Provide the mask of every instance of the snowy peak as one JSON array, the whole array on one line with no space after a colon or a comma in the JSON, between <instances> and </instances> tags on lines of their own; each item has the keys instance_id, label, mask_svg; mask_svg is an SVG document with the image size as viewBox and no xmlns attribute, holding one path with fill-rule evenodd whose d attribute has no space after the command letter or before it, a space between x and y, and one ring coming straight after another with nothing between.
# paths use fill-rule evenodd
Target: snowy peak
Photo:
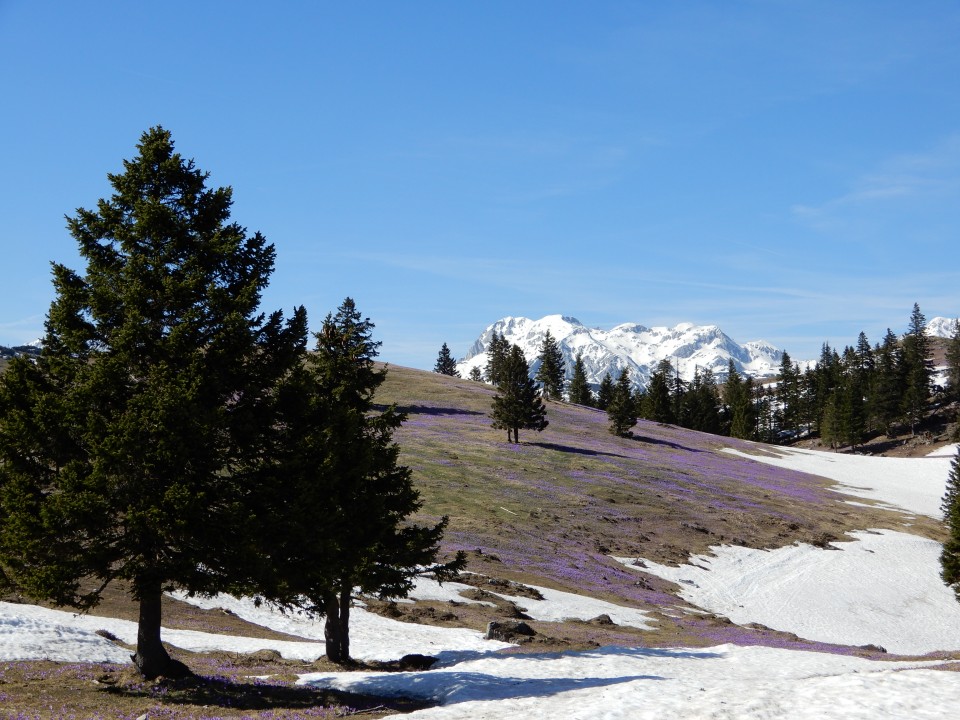
<instances>
[{"instance_id":1,"label":"snowy peak","mask_svg":"<svg viewBox=\"0 0 960 720\"><path fill-rule=\"evenodd\" d=\"M957 319L941 317L935 317L927 323L926 330L927 335L932 337L947 338L952 338L956 327Z\"/></svg>"},{"instance_id":2,"label":"snowy peak","mask_svg":"<svg viewBox=\"0 0 960 720\"><path fill-rule=\"evenodd\" d=\"M543 340L548 331L558 343L564 358L568 380L571 376L575 357L581 353L589 382L597 386L608 372L614 379L626 366L636 386L645 386L661 360L669 359L686 380L692 379L697 369L709 369L716 375L725 375L730 359L740 373L757 377L775 374L782 358L782 351L761 340L739 345L715 325L698 326L691 323L681 323L673 327L648 327L635 323L620 324L608 331L587 327L571 316L550 315L539 320L517 317L506 317L488 326L471 347L466 356L457 366L464 377L476 366L483 372L487 362L486 351L495 332L520 347L535 373L538 367L538 357Z\"/></svg>"}]
</instances>

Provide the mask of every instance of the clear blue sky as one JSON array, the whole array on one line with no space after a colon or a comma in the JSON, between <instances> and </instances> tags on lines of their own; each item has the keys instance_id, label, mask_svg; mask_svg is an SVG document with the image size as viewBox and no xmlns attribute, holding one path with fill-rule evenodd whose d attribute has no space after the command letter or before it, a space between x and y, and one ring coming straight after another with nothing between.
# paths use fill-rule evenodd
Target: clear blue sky
<instances>
[{"instance_id":1,"label":"clear blue sky","mask_svg":"<svg viewBox=\"0 0 960 720\"><path fill-rule=\"evenodd\" d=\"M2 82L0 201L0 345L38 338L51 297L50 260L82 269L63 216L110 193L105 174L120 170L144 130L159 123L172 131L178 150L211 174L210 183L234 187L234 219L277 245L277 268L263 301L266 310L307 306L313 328L349 294L376 325L384 360L430 369L443 341L460 357L486 325L506 315L572 314L588 325L608 328L620 322L717 324L739 342L763 337L800 358L816 357L823 340L842 348L862 330L876 343L888 327L903 332L915 301L928 318L960 315L960 4L952 1L494 2L44 2L0 0L0 75Z\"/></svg>"}]
</instances>

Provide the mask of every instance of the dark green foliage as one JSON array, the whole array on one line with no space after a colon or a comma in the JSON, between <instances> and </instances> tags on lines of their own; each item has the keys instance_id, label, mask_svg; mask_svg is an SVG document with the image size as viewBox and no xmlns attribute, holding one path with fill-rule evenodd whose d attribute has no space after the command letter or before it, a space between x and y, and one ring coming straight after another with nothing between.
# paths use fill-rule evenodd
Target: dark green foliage
<instances>
[{"instance_id":1,"label":"dark green foliage","mask_svg":"<svg viewBox=\"0 0 960 720\"><path fill-rule=\"evenodd\" d=\"M606 373L599 386L596 401L596 407L602 410L606 410L608 408L613 396L614 384L608 372Z\"/></svg>"},{"instance_id":2,"label":"dark green foliage","mask_svg":"<svg viewBox=\"0 0 960 720\"><path fill-rule=\"evenodd\" d=\"M578 353L575 359L572 377L569 388L569 402L587 406L592 406L594 402L593 394L588 383L582 355Z\"/></svg>"},{"instance_id":3,"label":"dark green foliage","mask_svg":"<svg viewBox=\"0 0 960 720\"><path fill-rule=\"evenodd\" d=\"M923 419L930 396L930 389L933 367L931 356L930 341L926 334L926 320L915 302L912 313L908 332L903 341L903 368L904 390L901 403L903 414L913 433L917 424Z\"/></svg>"},{"instance_id":4,"label":"dark green foliage","mask_svg":"<svg viewBox=\"0 0 960 720\"><path fill-rule=\"evenodd\" d=\"M802 394L799 368L791 359L788 353L784 352L782 357L776 395L779 406L779 429L786 437L796 437L800 433L803 417Z\"/></svg>"},{"instance_id":5,"label":"dark green foliage","mask_svg":"<svg viewBox=\"0 0 960 720\"><path fill-rule=\"evenodd\" d=\"M610 403L608 404L607 411L610 424L609 429L612 434L622 437L628 437L632 435L630 430L637 422L637 415L629 375L629 370L625 367L621 371L614 387Z\"/></svg>"},{"instance_id":6,"label":"dark green foliage","mask_svg":"<svg viewBox=\"0 0 960 720\"><path fill-rule=\"evenodd\" d=\"M948 398L954 401L960 400L960 320L956 320L954 326L953 334L948 341L945 355L947 368L947 394Z\"/></svg>"},{"instance_id":7,"label":"dark green foliage","mask_svg":"<svg viewBox=\"0 0 960 720\"><path fill-rule=\"evenodd\" d=\"M151 678L175 668L160 642L160 600L163 589L174 587L210 594L243 585L253 557L243 529L255 511L247 502L247 485L270 457L263 438L272 420L270 399L276 383L295 364L306 342L306 317L301 308L287 324L278 312L265 319L256 309L273 268L274 248L230 221L231 189L207 189L207 175L175 152L169 132L157 127L142 134L136 158L125 162L123 174L109 175L113 196L99 201L96 211L80 209L67 222L87 268L84 274L53 264L55 298L48 315L42 356L35 362L15 359L0 384L0 567L26 594L79 608L95 606L103 586L114 580L126 581L141 610L135 663L144 675ZM100 588L81 590L83 578L95 578Z\"/></svg>"},{"instance_id":8,"label":"dark green foliage","mask_svg":"<svg viewBox=\"0 0 960 720\"><path fill-rule=\"evenodd\" d=\"M508 441L519 443L518 432L520 428L541 431L547 427L546 412L535 382L529 378L529 367L520 348L513 344L503 364L498 390L493 402L492 420L494 428L506 430Z\"/></svg>"},{"instance_id":9,"label":"dark green foliage","mask_svg":"<svg viewBox=\"0 0 960 720\"><path fill-rule=\"evenodd\" d=\"M721 405L718 391L712 371L708 368L701 370L696 367L693 381L683 399L684 409L685 427L704 432L718 434L721 429Z\"/></svg>"},{"instance_id":10,"label":"dark green foliage","mask_svg":"<svg viewBox=\"0 0 960 720\"><path fill-rule=\"evenodd\" d=\"M487 348L487 352L488 358L486 368L486 375L487 379L491 384L496 385L500 384L503 372L511 346L504 336L493 330L491 341Z\"/></svg>"},{"instance_id":11,"label":"dark green foliage","mask_svg":"<svg viewBox=\"0 0 960 720\"><path fill-rule=\"evenodd\" d=\"M960 449L952 463L941 507L944 514L944 523L948 532L948 540L944 543L941 557L941 575L945 583L952 588L960 602Z\"/></svg>"},{"instance_id":12,"label":"dark green foliage","mask_svg":"<svg viewBox=\"0 0 960 720\"><path fill-rule=\"evenodd\" d=\"M672 363L666 359L659 362L656 370L652 375L646 391L643 412L644 418L660 423L674 423L676 419L673 410L673 405L671 393L671 380L673 373Z\"/></svg>"},{"instance_id":13,"label":"dark green foliage","mask_svg":"<svg viewBox=\"0 0 960 720\"><path fill-rule=\"evenodd\" d=\"M560 346L552 336L548 329L541 346L539 357L539 365L536 375L536 379L542 385L544 397L549 399L562 400L565 382L565 364Z\"/></svg>"},{"instance_id":14,"label":"dark green foliage","mask_svg":"<svg viewBox=\"0 0 960 720\"><path fill-rule=\"evenodd\" d=\"M752 391L752 383L750 378L745 383L735 368L732 359L728 363L728 372L723 393L728 422L726 430L730 436L745 439L752 439L755 434L756 419Z\"/></svg>"},{"instance_id":15,"label":"dark green foliage","mask_svg":"<svg viewBox=\"0 0 960 720\"><path fill-rule=\"evenodd\" d=\"M447 344L444 342L439 352L438 358L433 371L448 376L461 377L456 367L456 362L451 355Z\"/></svg>"},{"instance_id":16,"label":"dark green foliage","mask_svg":"<svg viewBox=\"0 0 960 720\"><path fill-rule=\"evenodd\" d=\"M471 368L468 378L475 382L483 382L483 377L482 372L478 366L475 366Z\"/></svg>"},{"instance_id":17,"label":"dark green foliage","mask_svg":"<svg viewBox=\"0 0 960 720\"><path fill-rule=\"evenodd\" d=\"M265 478L260 488L261 514L269 518L261 544L272 549L260 588L262 596L286 606L305 606L310 611L324 615L327 658L334 662L349 661L349 614L353 590L383 597L404 597L410 591L413 577L426 568L445 577L459 570L464 562L462 554L449 564L434 564L447 518L432 527L409 524L407 519L422 506L408 468L398 464L399 448L391 438L406 416L391 406L377 412L373 397L387 373L373 365L380 343L372 340L373 322L362 317L349 297L334 315L328 315L316 339L316 348L303 367L290 375L279 398L282 417L277 436L284 462L272 476Z\"/></svg>"},{"instance_id":18,"label":"dark green foliage","mask_svg":"<svg viewBox=\"0 0 960 720\"><path fill-rule=\"evenodd\" d=\"M900 399L903 393L901 362L902 354L898 339L888 327L882 344L875 349L875 367L872 385L872 400L870 404L874 425L889 436L893 435L894 427L900 417Z\"/></svg>"}]
</instances>

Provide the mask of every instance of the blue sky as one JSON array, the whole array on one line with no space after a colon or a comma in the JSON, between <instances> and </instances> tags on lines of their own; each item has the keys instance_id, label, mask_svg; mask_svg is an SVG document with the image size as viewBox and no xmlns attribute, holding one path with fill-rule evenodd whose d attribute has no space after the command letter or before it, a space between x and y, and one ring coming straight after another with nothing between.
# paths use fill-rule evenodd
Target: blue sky
<instances>
[{"instance_id":1,"label":"blue sky","mask_svg":"<svg viewBox=\"0 0 960 720\"><path fill-rule=\"evenodd\" d=\"M83 269L63 217L110 193L105 174L120 170L144 129L159 124L171 130L178 150L211 174L210 184L234 187L234 219L276 244L277 264L263 309L307 307L313 328L348 295L376 325L384 360L429 369L443 341L460 357L486 325L504 316L566 314L603 329L624 322L717 324L736 340L767 339L799 359L817 356L823 340L842 348L862 330L876 343L888 327L903 332L915 301L928 318L960 315L960 4L950 1L502 2L44 2L0 0L1 113L0 226L0 345L38 338L52 296L49 261Z\"/></svg>"}]
</instances>

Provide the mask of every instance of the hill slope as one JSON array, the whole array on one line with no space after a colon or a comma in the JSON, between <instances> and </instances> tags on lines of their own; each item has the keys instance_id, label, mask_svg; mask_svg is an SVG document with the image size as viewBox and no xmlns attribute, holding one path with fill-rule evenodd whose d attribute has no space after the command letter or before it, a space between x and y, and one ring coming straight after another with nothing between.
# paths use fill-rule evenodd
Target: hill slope
<instances>
[{"instance_id":1,"label":"hill slope","mask_svg":"<svg viewBox=\"0 0 960 720\"><path fill-rule=\"evenodd\" d=\"M669 584L654 578L642 579L609 556L642 557L662 563L679 563L720 543L773 548L801 541L821 545L841 537L845 531L867 528L904 528L905 516L876 508L851 506L821 478L768 466L718 451L727 446L749 453L763 452L763 446L642 421L633 440L608 434L606 413L563 403L548 403L549 426L542 434L522 433L520 446L509 445L491 426L488 416L494 390L485 384L392 366L378 400L397 403L410 417L396 437L403 450L402 461L413 469L424 500L423 514L450 517L445 549L469 551L470 571L577 592L651 610L662 628L659 641L697 644L729 641L733 632L742 640L743 629L704 615L675 614L669 609L680 604ZM932 520L911 518L911 531L941 540L939 525ZM645 643L658 642L647 633Z\"/></svg>"}]
</instances>

